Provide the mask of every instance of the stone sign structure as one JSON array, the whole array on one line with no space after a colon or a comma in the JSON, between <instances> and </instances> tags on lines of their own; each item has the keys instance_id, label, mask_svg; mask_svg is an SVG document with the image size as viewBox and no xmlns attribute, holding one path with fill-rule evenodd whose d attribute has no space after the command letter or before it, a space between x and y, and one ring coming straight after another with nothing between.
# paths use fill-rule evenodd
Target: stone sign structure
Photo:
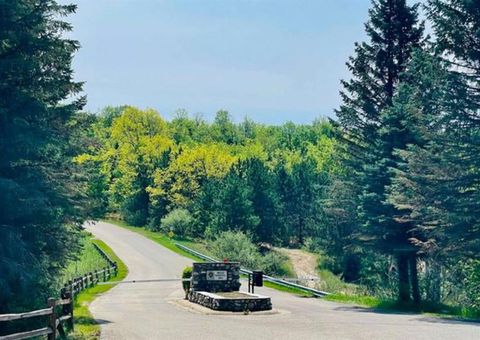
<instances>
[{"instance_id":1,"label":"stone sign structure","mask_svg":"<svg viewBox=\"0 0 480 340\"><path fill-rule=\"evenodd\" d=\"M189 301L194 302L217 311L229 311L238 312L271 310L272 306L270 297L254 294L239 291L240 285L240 267L239 263L218 263L194 263L191 280L191 287L188 296Z\"/></svg>"},{"instance_id":2,"label":"stone sign structure","mask_svg":"<svg viewBox=\"0 0 480 340\"><path fill-rule=\"evenodd\" d=\"M194 291L202 291L215 293L216 292L227 292L238 291L240 287L240 267L239 263L234 262L230 263L193 263L193 268L191 282L191 289Z\"/></svg>"}]
</instances>

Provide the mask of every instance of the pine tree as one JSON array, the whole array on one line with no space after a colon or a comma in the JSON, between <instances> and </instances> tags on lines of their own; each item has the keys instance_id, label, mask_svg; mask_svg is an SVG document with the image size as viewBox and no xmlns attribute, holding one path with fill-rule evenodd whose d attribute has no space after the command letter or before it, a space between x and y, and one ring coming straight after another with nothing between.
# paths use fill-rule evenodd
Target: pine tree
<instances>
[{"instance_id":1,"label":"pine tree","mask_svg":"<svg viewBox=\"0 0 480 340\"><path fill-rule=\"evenodd\" d=\"M0 118L0 235L0 313L31 307L39 303L44 304L44 299L55 286L57 276L77 248L77 232L83 216L81 201L82 194L79 190L79 177L72 161L74 149L70 136L71 130L67 124L71 116L84 105L84 98L69 102L69 98L76 95L81 89L81 84L73 81L72 57L79 46L78 42L65 38L64 33L70 31L72 27L61 19L74 12L76 7L72 5L60 5L54 0L35 1L0 1Z\"/></svg>"},{"instance_id":2,"label":"pine tree","mask_svg":"<svg viewBox=\"0 0 480 340\"><path fill-rule=\"evenodd\" d=\"M343 82L344 91L342 93L343 104L337 112L341 133L346 149L345 165L357 176L359 188L352 191L362 192L359 198L359 217L363 225L363 239L365 244L380 252L394 255L397 260L399 295L399 301L410 301L410 281L416 284L416 255L408 240L408 231L411 226L400 224L394 219L395 209L386 202L386 190L391 180L391 175L388 170L396 159L393 154L394 148L404 148L410 137L402 129L400 117L386 110L390 108L402 74L411 58L412 52L422 44L423 25L418 23L418 5L408 6L405 0L373 0L373 8L369 11L370 18L365 28L370 42L356 43L355 54L347 64L353 76L352 80ZM419 300L418 290L414 287L414 299Z\"/></svg>"},{"instance_id":3,"label":"pine tree","mask_svg":"<svg viewBox=\"0 0 480 340\"><path fill-rule=\"evenodd\" d=\"M254 240L265 242L272 243L274 239L274 233L278 223L276 211L277 210L278 200L273 189L274 182L271 174L265 165L261 160L254 158L241 162L240 166L244 168L246 184L252 189L252 201L255 212L255 214L259 217L260 221L256 228L254 235Z\"/></svg>"},{"instance_id":4,"label":"pine tree","mask_svg":"<svg viewBox=\"0 0 480 340\"><path fill-rule=\"evenodd\" d=\"M253 236L261 219L256 215L252 200L253 194L252 188L246 182L244 168L239 164L235 164L228 173L221 181L217 181L216 192L210 212L210 221L208 225L208 233L212 236L216 236L223 231L240 231Z\"/></svg>"},{"instance_id":5,"label":"pine tree","mask_svg":"<svg viewBox=\"0 0 480 340\"><path fill-rule=\"evenodd\" d=\"M478 127L480 124L480 116L478 113L480 105L480 2L472 0L429 0L428 5L428 15L431 20L434 31L437 38L436 43L438 52L441 53L446 63L450 65L449 71L459 74L465 79L466 89L468 92L462 99L464 102L468 100L470 101L466 104L472 109L459 111L464 115L460 119L470 127Z\"/></svg>"},{"instance_id":6,"label":"pine tree","mask_svg":"<svg viewBox=\"0 0 480 340\"><path fill-rule=\"evenodd\" d=\"M437 39L436 44L439 51L446 53L446 58L449 63L460 67L456 69L469 77L478 82L480 79L480 2L473 0L428 0L428 15L432 22L432 25Z\"/></svg>"}]
</instances>

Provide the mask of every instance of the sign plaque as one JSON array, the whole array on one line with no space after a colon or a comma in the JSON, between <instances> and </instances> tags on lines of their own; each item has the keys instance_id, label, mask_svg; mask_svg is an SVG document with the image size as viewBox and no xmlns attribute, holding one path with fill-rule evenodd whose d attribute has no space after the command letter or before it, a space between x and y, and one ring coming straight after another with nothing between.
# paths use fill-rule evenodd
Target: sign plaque
<instances>
[{"instance_id":1,"label":"sign plaque","mask_svg":"<svg viewBox=\"0 0 480 340\"><path fill-rule=\"evenodd\" d=\"M216 281L226 281L227 279L227 271L225 270L221 270L217 271L207 271L206 274L206 278L207 280Z\"/></svg>"}]
</instances>

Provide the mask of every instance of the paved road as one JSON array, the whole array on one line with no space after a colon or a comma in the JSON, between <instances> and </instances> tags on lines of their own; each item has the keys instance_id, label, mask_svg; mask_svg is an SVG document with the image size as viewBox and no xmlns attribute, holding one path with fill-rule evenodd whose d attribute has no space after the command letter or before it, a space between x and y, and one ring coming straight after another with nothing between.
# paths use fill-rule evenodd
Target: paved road
<instances>
[{"instance_id":1,"label":"paved road","mask_svg":"<svg viewBox=\"0 0 480 340\"><path fill-rule=\"evenodd\" d=\"M352 306L338 304L317 299L302 298L265 288L255 292L271 296L273 305L280 313L269 315L232 315L218 314L208 315L195 310L191 310L182 305L183 292L178 282L157 283L120 284L95 300L90 308L95 318L102 324L102 339L205 339L242 339L294 339L298 340L317 339L399 339L403 340L426 339L480 339L480 324L450 321L417 315L401 314L383 314ZM101 222L87 228L99 238L106 242L126 264L130 270L127 279L143 279L179 277L182 269L192 261L176 254L140 235L110 224Z\"/></svg>"}]
</instances>

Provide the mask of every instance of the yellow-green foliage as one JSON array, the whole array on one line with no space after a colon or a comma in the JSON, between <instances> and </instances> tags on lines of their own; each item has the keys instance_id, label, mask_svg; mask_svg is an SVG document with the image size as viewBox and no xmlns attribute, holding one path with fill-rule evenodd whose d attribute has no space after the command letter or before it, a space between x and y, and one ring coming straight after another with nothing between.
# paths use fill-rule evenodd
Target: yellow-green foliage
<instances>
[{"instance_id":1,"label":"yellow-green foliage","mask_svg":"<svg viewBox=\"0 0 480 340\"><path fill-rule=\"evenodd\" d=\"M222 178L228 171L237 158L231 154L228 146L224 144L202 144L191 147L187 147L173 159L168 168L157 170L154 175L154 186L148 189L153 199L158 196L167 197L178 206L186 206L200 189L200 183L207 178Z\"/></svg>"}]
</instances>

